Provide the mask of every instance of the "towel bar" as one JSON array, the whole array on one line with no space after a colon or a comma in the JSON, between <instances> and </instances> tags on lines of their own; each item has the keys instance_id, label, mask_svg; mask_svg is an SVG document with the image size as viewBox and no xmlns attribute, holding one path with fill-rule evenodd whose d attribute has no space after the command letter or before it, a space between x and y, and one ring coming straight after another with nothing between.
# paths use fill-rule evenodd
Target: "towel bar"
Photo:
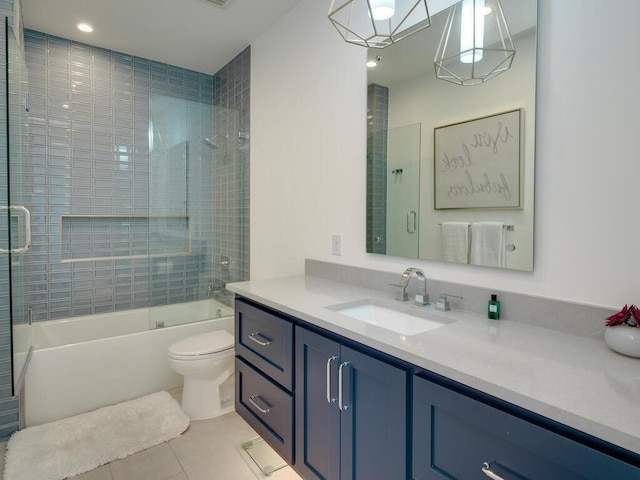
<instances>
[{"instance_id":1,"label":"towel bar","mask_svg":"<svg viewBox=\"0 0 640 480\"><path fill-rule=\"evenodd\" d=\"M514 231L515 228L514 225L504 225L504 228L508 231ZM438 226L442 226L442 223L438 223ZM471 227L471 225L473 224L469 223L469 227Z\"/></svg>"}]
</instances>

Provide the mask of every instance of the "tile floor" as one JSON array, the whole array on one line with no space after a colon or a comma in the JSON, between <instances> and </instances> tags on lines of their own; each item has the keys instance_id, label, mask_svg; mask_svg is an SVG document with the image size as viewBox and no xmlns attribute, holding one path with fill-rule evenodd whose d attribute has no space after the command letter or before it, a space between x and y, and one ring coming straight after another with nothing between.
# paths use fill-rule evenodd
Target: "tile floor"
<instances>
[{"instance_id":1,"label":"tile floor","mask_svg":"<svg viewBox=\"0 0 640 480\"><path fill-rule=\"evenodd\" d=\"M285 480L301 480L299 476L288 466L276 471L269 476L265 476L241 447L241 443L256 436L255 431L234 412L210 420L192 421L187 431L179 437L123 459L118 460L81 475L72 478L76 480L254 480L258 479ZM4 445L0 445L0 466L4 464ZM180 391L171 391L172 395L179 398Z\"/></svg>"}]
</instances>

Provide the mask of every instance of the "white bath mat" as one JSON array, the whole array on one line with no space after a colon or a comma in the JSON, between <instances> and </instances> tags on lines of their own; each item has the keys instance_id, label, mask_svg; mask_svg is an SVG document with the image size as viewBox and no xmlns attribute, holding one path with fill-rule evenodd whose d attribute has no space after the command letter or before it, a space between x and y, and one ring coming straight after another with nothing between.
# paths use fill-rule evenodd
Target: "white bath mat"
<instances>
[{"instance_id":1,"label":"white bath mat","mask_svg":"<svg viewBox=\"0 0 640 480\"><path fill-rule=\"evenodd\" d=\"M159 392L140 398L50 423L27 428L12 435L8 442L5 460L4 480L60 480L92 470L102 465L151 447L179 436L189 425L189 418L184 414L176 401L166 392Z\"/></svg>"}]
</instances>

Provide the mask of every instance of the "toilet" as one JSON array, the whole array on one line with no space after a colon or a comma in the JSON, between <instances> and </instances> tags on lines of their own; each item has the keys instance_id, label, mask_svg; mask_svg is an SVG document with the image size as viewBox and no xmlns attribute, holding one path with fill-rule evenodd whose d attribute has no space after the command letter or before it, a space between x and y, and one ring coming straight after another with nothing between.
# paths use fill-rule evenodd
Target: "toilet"
<instances>
[{"instance_id":1,"label":"toilet","mask_svg":"<svg viewBox=\"0 0 640 480\"><path fill-rule=\"evenodd\" d=\"M184 379L182 402L182 410L193 420L213 418L233 410L233 402L226 408L222 407L221 385L234 374L234 337L226 331L219 330L190 337L177 341L169 348L168 355L169 364L174 371L182 375Z\"/></svg>"}]
</instances>

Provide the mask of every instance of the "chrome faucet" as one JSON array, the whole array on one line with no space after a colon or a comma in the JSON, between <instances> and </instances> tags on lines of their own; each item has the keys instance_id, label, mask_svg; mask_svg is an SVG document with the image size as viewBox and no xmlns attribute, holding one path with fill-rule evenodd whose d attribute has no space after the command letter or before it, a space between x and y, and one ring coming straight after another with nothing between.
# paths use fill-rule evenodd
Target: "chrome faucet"
<instances>
[{"instance_id":1,"label":"chrome faucet","mask_svg":"<svg viewBox=\"0 0 640 480\"><path fill-rule=\"evenodd\" d=\"M401 283L398 287L402 287L402 291L398 293L396 299L400 301L408 301L408 296L406 290L410 280L414 273L423 284L424 288L422 294L419 290L416 294L414 303L417 305L427 305L429 301L427 290L426 276L422 270L417 268L409 267L401 274Z\"/></svg>"}]
</instances>

